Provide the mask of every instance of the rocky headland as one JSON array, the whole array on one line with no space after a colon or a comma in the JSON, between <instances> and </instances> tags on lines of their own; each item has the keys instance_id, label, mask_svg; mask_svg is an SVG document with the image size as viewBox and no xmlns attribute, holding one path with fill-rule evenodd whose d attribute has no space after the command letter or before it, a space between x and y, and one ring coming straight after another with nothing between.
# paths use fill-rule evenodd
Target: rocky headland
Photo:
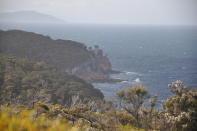
<instances>
[{"instance_id":1,"label":"rocky headland","mask_svg":"<svg viewBox=\"0 0 197 131\"><path fill-rule=\"evenodd\" d=\"M23 31L19 30L11 30L7 31L0 31L0 54L9 54L14 55L21 58L27 58L34 61L42 61L62 71L70 74L75 75L89 82L119 82L122 80L116 79L111 79L110 76L111 73L119 73L112 70L112 66L107 56L103 55L103 51L97 46L93 47L95 48L85 46L83 43L81 43L69 40L54 40L47 36L42 35L30 32Z\"/></svg>"}]
</instances>

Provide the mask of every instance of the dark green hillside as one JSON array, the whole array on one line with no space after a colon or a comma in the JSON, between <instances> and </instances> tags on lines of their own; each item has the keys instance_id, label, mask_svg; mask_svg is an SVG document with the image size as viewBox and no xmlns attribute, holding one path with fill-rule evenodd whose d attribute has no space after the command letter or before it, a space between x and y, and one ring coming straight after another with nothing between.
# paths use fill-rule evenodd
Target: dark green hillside
<instances>
[{"instance_id":1,"label":"dark green hillside","mask_svg":"<svg viewBox=\"0 0 197 131\"><path fill-rule=\"evenodd\" d=\"M82 63L87 60L90 59L90 55L88 51L86 49L85 45L84 45L80 43L68 40L53 40L49 37L29 32L26 32L17 30L13 30L11 31L0 31L0 46L1 52L8 54L13 54L20 57L25 57L30 58L33 60L39 61L43 61L43 60L47 63L49 63L59 68L64 69L71 68Z\"/></svg>"},{"instance_id":2,"label":"dark green hillside","mask_svg":"<svg viewBox=\"0 0 197 131\"><path fill-rule=\"evenodd\" d=\"M34 61L42 61L57 68L62 71L70 73L76 75L81 78L89 81L100 80L105 80L109 78L109 73L112 73L111 64L107 57L103 55L102 50L98 48L92 49L87 49L85 45L78 42L67 40L54 40L49 37L34 33L17 30L11 30L9 31L0 31L0 53L5 54L14 55L21 58L27 58Z\"/></svg>"},{"instance_id":3,"label":"dark green hillside","mask_svg":"<svg viewBox=\"0 0 197 131\"><path fill-rule=\"evenodd\" d=\"M47 103L66 105L68 106L81 103L85 103L96 100L103 100L103 95L98 89L94 89L92 85L87 83L83 80L71 75L65 74L67 73L62 73L51 67L42 62L33 62L26 59L17 58L13 56L0 55L0 104L7 103L11 103L31 104L39 101Z\"/></svg>"}]
</instances>

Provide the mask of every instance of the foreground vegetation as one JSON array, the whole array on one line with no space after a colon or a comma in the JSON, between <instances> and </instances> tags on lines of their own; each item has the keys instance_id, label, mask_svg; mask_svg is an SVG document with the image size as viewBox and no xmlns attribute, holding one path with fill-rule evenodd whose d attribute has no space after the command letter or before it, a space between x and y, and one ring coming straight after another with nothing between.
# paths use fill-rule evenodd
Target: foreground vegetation
<instances>
[{"instance_id":1,"label":"foreground vegetation","mask_svg":"<svg viewBox=\"0 0 197 131\"><path fill-rule=\"evenodd\" d=\"M171 90L174 95L169 98L164 102L163 106L163 110L156 110L154 107L156 103L156 96L152 96L148 95L148 91L144 87L140 86L136 86L117 92L117 97L119 101L116 103L112 103L111 101L95 102L95 105L86 105L82 104L74 106L67 108L58 104L54 105L50 105L39 102L33 105L1 105L0 110L0 130L21 131L25 130L30 131L40 130L75 131L142 131L146 130L153 131L196 131L197 127L197 91L186 86L180 81L177 81L170 84ZM149 104L144 105L145 100L149 100Z\"/></svg>"},{"instance_id":2,"label":"foreground vegetation","mask_svg":"<svg viewBox=\"0 0 197 131\"><path fill-rule=\"evenodd\" d=\"M48 130L49 131L90 131L111 130L123 131L121 130L128 131L143 131L142 129L138 129L130 125L120 125L122 124L113 125L115 121L115 120L111 119L114 117L108 114L104 114L93 112L90 111L86 106L82 105L77 106L69 109L66 109L59 105L46 105L42 103L38 103L34 106L36 107L23 106L19 105L12 106L6 107L8 106L1 106L0 109L0 130L3 131L9 130L10 131L38 131L36 130L44 131Z\"/></svg>"}]
</instances>

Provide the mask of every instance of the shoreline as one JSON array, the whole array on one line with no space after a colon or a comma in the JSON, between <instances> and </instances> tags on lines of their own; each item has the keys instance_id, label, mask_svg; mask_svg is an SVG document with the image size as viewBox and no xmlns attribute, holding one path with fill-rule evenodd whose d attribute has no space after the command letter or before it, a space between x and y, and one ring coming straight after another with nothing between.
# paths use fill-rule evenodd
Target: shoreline
<instances>
[{"instance_id":1,"label":"shoreline","mask_svg":"<svg viewBox=\"0 0 197 131\"><path fill-rule=\"evenodd\" d=\"M117 83L122 82L127 80L115 78L111 78L110 75L117 74L124 73L126 73L122 71L112 70L106 75L108 75L110 76L107 76L103 75L102 77L98 78L94 78L91 80L89 81L92 83Z\"/></svg>"}]
</instances>

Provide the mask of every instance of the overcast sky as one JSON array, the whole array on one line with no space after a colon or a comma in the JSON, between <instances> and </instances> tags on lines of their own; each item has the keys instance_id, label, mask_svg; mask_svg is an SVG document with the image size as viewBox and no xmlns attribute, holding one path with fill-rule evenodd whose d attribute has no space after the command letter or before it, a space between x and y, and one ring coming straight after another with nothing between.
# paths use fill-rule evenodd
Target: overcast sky
<instances>
[{"instance_id":1,"label":"overcast sky","mask_svg":"<svg viewBox=\"0 0 197 131\"><path fill-rule=\"evenodd\" d=\"M197 0L0 0L0 12L14 11L25 10L32 10L52 15L65 20L69 22L82 23L86 23L109 24L149 24L153 25L157 24L162 25L197 25Z\"/></svg>"}]
</instances>

